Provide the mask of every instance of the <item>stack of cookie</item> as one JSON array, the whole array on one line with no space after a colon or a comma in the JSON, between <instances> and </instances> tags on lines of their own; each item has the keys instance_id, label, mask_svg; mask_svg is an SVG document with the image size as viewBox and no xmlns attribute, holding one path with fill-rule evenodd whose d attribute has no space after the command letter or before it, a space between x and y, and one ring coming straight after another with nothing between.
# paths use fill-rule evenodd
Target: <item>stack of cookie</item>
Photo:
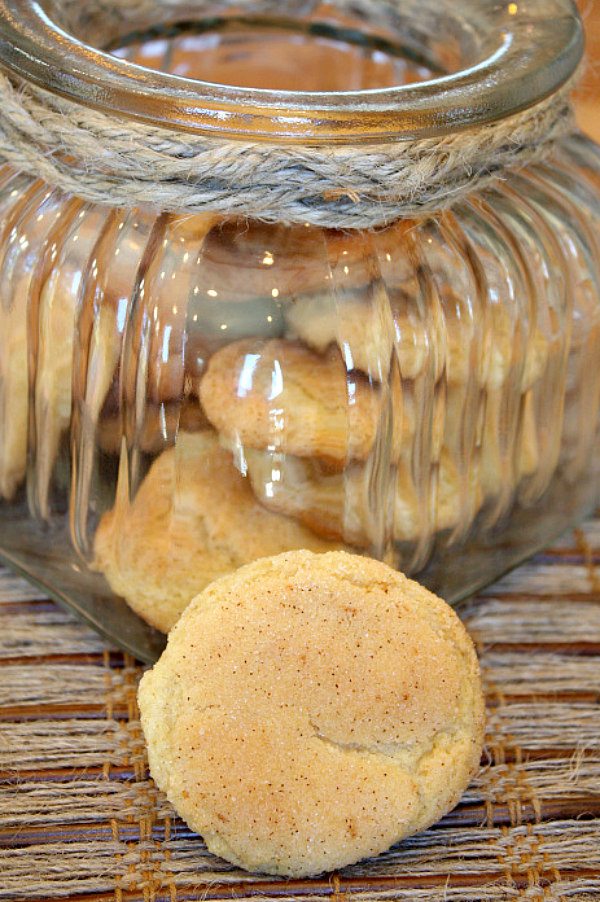
<instances>
[{"instance_id":1,"label":"stack of cookie","mask_svg":"<svg viewBox=\"0 0 600 902\"><path fill-rule=\"evenodd\" d=\"M466 536L476 519L494 526L540 469L538 391L565 347L547 339L541 317L528 320L514 298L508 304L490 266L485 294L475 262L453 237L453 218L418 226L406 222L369 236L208 220L171 219L163 244L170 249L152 264L144 279L149 300L134 310L134 351L125 362L125 405L136 413L137 428L129 431L128 444L150 453L154 444L145 438L150 410L162 411L164 451L145 476L119 493L113 510L102 519L96 539L96 563L114 587L157 627L169 630L191 597L216 577L260 556L303 547L318 551L343 547L390 559L412 572L425 564L435 540L454 545ZM169 332L168 356L156 344ZM534 489L539 494L546 486L551 472ZM172 427L164 414L173 409Z\"/></svg>"},{"instance_id":2,"label":"stack of cookie","mask_svg":"<svg viewBox=\"0 0 600 902\"><path fill-rule=\"evenodd\" d=\"M194 596L214 580L255 559L293 549L305 548L317 552L334 550L343 546L318 537L299 522L270 511L259 503L246 479L234 467L231 454L221 447L215 432L207 430L194 435L181 433L174 448L166 450L154 462L132 502L120 495L112 511L104 515L96 532L95 547L95 567L103 572L114 591L126 599L137 613L158 629L168 632Z\"/></svg>"},{"instance_id":3,"label":"stack of cookie","mask_svg":"<svg viewBox=\"0 0 600 902\"><path fill-rule=\"evenodd\" d=\"M418 571L430 557L434 542L456 545L467 536L476 520L493 527L519 499L530 505L544 492L559 463L561 430L543 428L546 421L558 422L550 404L560 404L568 330L551 326L547 305L483 245L483 227L471 229L471 247L450 213L436 222L400 223L386 230L360 234L242 222L213 216L163 217L132 211L110 213L52 195L44 200L33 185L31 211L22 210L15 233L18 250L0 261L7 294L0 310L0 426L0 494L10 500L24 482L29 448L31 481L28 496L38 517L50 517L55 487L60 486L59 510L71 507L78 549L86 552L90 514L108 511L96 541L96 560L119 592L132 599L126 583L136 542L115 537L145 518L146 497L154 497L159 529L157 549L169 534L175 560L194 539L198 559L220 559L201 518L215 519L240 494L250 506L245 532L255 534L254 516L282 541L257 547L254 540L192 580L195 594L214 576L255 557L292 548L353 548ZM180 549L179 506L173 480L190 496L210 498ZM155 590L149 591L148 618L165 630L191 597L186 576L173 611L163 616ZM221 504L202 482L212 478L215 460L229 493ZM127 483L116 487L115 468L105 462L125 454ZM33 246L41 258L55 248L44 270L33 270L27 249ZM73 460L73 499L66 499ZM188 527L191 506L180 499ZM142 529L150 550L152 536Z\"/></svg>"}]
</instances>

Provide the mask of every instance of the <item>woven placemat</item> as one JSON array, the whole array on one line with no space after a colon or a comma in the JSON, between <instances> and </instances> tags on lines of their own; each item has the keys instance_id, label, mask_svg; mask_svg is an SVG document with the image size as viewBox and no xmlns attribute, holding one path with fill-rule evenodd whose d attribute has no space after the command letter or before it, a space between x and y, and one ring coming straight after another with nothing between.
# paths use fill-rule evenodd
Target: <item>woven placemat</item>
<instances>
[{"instance_id":1,"label":"woven placemat","mask_svg":"<svg viewBox=\"0 0 600 902\"><path fill-rule=\"evenodd\" d=\"M478 646L485 680L489 715L487 745L481 770L457 808L436 826L378 858L315 881L279 881L247 875L209 854L200 839L190 833L149 779L136 702L136 685L143 669L127 656L107 648L95 634L6 570L0 571L0 900L66 899L72 902L239 899L322 900L368 902L393 899L423 900L600 899L600 567L600 518L590 522L468 604L461 611Z\"/></svg>"}]
</instances>

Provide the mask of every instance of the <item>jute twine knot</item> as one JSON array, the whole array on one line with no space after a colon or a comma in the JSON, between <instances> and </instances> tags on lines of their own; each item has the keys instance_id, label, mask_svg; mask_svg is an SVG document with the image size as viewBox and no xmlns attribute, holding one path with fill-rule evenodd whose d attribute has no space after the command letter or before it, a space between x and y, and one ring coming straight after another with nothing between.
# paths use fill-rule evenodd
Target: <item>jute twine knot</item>
<instances>
[{"instance_id":1,"label":"jute twine knot","mask_svg":"<svg viewBox=\"0 0 600 902\"><path fill-rule=\"evenodd\" d=\"M573 81L555 94L515 116L442 136L375 144L293 145L225 139L212 135L181 133L86 107L0 73L0 156L14 167L46 181L49 185L93 203L115 206L147 206L181 214L211 211L284 223L307 223L335 228L351 229L379 227L398 219L441 210L514 169L546 157L558 140L575 129L570 97Z\"/></svg>"}]
</instances>

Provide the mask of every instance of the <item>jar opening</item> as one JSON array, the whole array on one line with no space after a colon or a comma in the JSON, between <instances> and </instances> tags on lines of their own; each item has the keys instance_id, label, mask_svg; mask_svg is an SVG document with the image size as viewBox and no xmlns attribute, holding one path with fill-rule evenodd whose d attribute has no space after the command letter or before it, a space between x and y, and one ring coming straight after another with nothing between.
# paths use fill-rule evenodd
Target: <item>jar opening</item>
<instances>
[{"instance_id":1,"label":"jar opening","mask_svg":"<svg viewBox=\"0 0 600 902\"><path fill-rule=\"evenodd\" d=\"M328 4L312 0L245 0L213 2L93 0L0 0L0 65L12 73L86 105L180 130L216 134L223 138L310 143L368 143L434 136L503 118L530 107L560 88L575 70L583 53L582 24L571 0L462 0L350 0L333 0ZM148 52L158 48L158 57L153 60Z\"/></svg>"},{"instance_id":2,"label":"jar opening","mask_svg":"<svg viewBox=\"0 0 600 902\"><path fill-rule=\"evenodd\" d=\"M448 59L443 66L422 49L403 45L395 36L368 32L359 20L346 16L344 21L311 19L305 20L278 17L222 16L157 26L130 32L105 49L118 58L151 69L190 79L235 87L294 92L303 91L332 92L386 88L423 81L448 73ZM460 63L454 59L453 71Z\"/></svg>"}]
</instances>

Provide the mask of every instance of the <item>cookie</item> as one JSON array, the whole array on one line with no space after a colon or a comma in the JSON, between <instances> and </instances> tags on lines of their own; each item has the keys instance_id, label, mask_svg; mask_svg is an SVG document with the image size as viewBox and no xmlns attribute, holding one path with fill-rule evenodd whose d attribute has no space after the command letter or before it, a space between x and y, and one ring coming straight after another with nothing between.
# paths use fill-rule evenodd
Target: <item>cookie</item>
<instances>
[{"instance_id":1,"label":"cookie","mask_svg":"<svg viewBox=\"0 0 600 902\"><path fill-rule=\"evenodd\" d=\"M42 205L38 215L23 223L23 260L13 259L14 271L4 276L9 286L0 314L0 409L0 418L6 418L6 424L0 421L0 494L10 499L24 478L27 460L28 424L33 423L35 479L32 486L31 500L39 516L49 516L51 488L60 448L70 427L73 401L80 405L84 398L72 395L74 382L88 366L88 382L79 389L85 391L85 424L95 421L118 365L120 349L119 334L110 331L110 320L118 318L119 295L106 296L97 269L82 281L82 274L90 271L90 258L105 227L108 214L102 208L83 207L57 243L52 267L41 284L34 280L31 259L32 253L41 253L48 226ZM110 271L114 284L120 281L114 276L124 269L124 256L111 258ZM66 212L64 199L53 201L47 200L54 211ZM35 349L35 373L28 373L28 356ZM87 346L85 324L94 323L93 338ZM86 287L95 287L96 294L81 295ZM30 402L33 398L33 416L30 420Z\"/></svg>"},{"instance_id":2,"label":"cookie","mask_svg":"<svg viewBox=\"0 0 600 902\"><path fill-rule=\"evenodd\" d=\"M256 497L268 508L298 519L319 536L366 548L380 539L387 531L385 499L376 497L373 486L373 468L355 464L343 472L330 471L317 460L239 448L234 453L237 467L249 475ZM438 467L431 469L428 483L419 494L407 461L403 460L390 470L389 483L381 488L394 494L392 538L400 543L417 539L422 529L432 528L436 531L450 530L460 524L466 516L470 523L480 508L482 501L478 470L475 461L466 479L462 477L451 456L443 449ZM421 515L424 508L432 508L431 523Z\"/></svg>"},{"instance_id":3,"label":"cookie","mask_svg":"<svg viewBox=\"0 0 600 902\"><path fill-rule=\"evenodd\" d=\"M363 289L362 293L341 299L331 294L303 296L284 307L288 338L300 339L315 351L322 353L333 344L339 347L349 369L355 368L381 382L388 377L394 354L403 378L415 380L431 364L430 379L438 379L443 368L449 385L462 385L479 376L483 384L495 388L502 386L522 359L521 391L526 392L543 376L549 360L549 342L539 329L534 330L526 344L516 332L514 324L503 306L491 310L487 352L481 362L481 346L472 347L474 340L465 324L453 312L453 296L446 290L442 308L426 322L415 311L409 316L410 303L406 300L400 305L380 282Z\"/></svg>"},{"instance_id":4,"label":"cookie","mask_svg":"<svg viewBox=\"0 0 600 902\"><path fill-rule=\"evenodd\" d=\"M38 327L38 351L35 363L35 381L33 386L35 438L36 493L39 497L41 514L46 514L46 498L61 439L69 426L71 415L71 389L74 336L74 311L77 299L67 290L63 279L51 277L44 287L39 298ZM30 396L28 361L29 345L34 336L28 336L28 312L30 297L31 274L19 280L13 291L12 302L5 311L0 312L0 496L10 500L24 479L27 466Z\"/></svg>"},{"instance_id":5,"label":"cookie","mask_svg":"<svg viewBox=\"0 0 600 902\"><path fill-rule=\"evenodd\" d=\"M356 294L340 303L333 294L300 297L285 307L288 338L300 339L316 352L323 353L332 345L338 345L349 370L356 369L381 382L388 377L394 353L402 376L407 379L416 379L427 365L431 351L424 323L397 314L390 305L385 288L380 283L364 290L363 296Z\"/></svg>"},{"instance_id":6,"label":"cookie","mask_svg":"<svg viewBox=\"0 0 600 902\"><path fill-rule=\"evenodd\" d=\"M14 496L25 475L27 459L28 413L28 370L25 308L27 297L28 285L22 290L16 289L13 296L13 303L18 307L23 306L23 316L19 317L19 311L15 310L6 314L0 306L0 497L10 501Z\"/></svg>"},{"instance_id":7,"label":"cookie","mask_svg":"<svg viewBox=\"0 0 600 902\"><path fill-rule=\"evenodd\" d=\"M332 287L332 274L337 272L351 288L362 289L373 280L373 248L368 245L369 237L374 236L377 242L377 253L398 253L398 228L371 233L347 232L302 225L281 225L240 218L229 217L208 234L203 246L200 264L203 286L216 293L215 297L228 302L244 302L277 296L285 302L305 295L320 294ZM190 217L192 222L199 217Z\"/></svg>"},{"instance_id":8,"label":"cookie","mask_svg":"<svg viewBox=\"0 0 600 902\"><path fill-rule=\"evenodd\" d=\"M164 452L154 462L130 504L119 497L114 508L103 516L96 532L94 569L102 572L113 590L124 598L136 612L152 625L165 632L172 627L191 599L215 579L256 558L295 548L308 548L320 553L340 546L321 539L297 522L267 510L257 502L248 483L233 466L230 454L220 447L214 432L202 432L194 435L179 434L175 447Z\"/></svg>"},{"instance_id":9,"label":"cookie","mask_svg":"<svg viewBox=\"0 0 600 902\"><path fill-rule=\"evenodd\" d=\"M502 389L490 390L486 392L480 452L480 484L485 499L500 499L500 504L505 511L511 504L519 482L533 475L540 465L538 430L531 392L521 397Z\"/></svg>"},{"instance_id":10,"label":"cookie","mask_svg":"<svg viewBox=\"0 0 600 902\"><path fill-rule=\"evenodd\" d=\"M289 455L273 454L248 448L236 454L237 465L249 475L256 497L268 508L298 519L318 535L364 548L375 542L386 530L385 502L375 502L370 483L371 468L356 464L341 472L326 469L317 459L303 459ZM390 472L390 490L396 492L394 533L396 538L409 539L415 536L418 517L416 496L406 467Z\"/></svg>"},{"instance_id":11,"label":"cookie","mask_svg":"<svg viewBox=\"0 0 600 902\"><path fill-rule=\"evenodd\" d=\"M270 449L302 457L314 457L343 466L347 460L365 460L372 450L383 413L384 396L361 375L349 375L338 350L332 347L325 355L315 354L301 344L283 340L259 341L249 339L233 343L218 351L211 359L206 373L200 382L199 394L205 412L214 427L228 439L256 449Z\"/></svg>"},{"instance_id":12,"label":"cookie","mask_svg":"<svg viewBox=\"0 0 600 902\"><path fill-rule=\"evenodd\" d=\"M24 480L27 467L31 395L30 374L31 352L39 336L29 332L32 306L32 287L34 283L34 263L42 252L49 232L64 213L66 201L55 192L43 192L42 186L18 175L7 180L2 201L2 225L5 242L0 255L0 278L2 282L2 298L0 304L0 496L11 501ZM67 342L61 341L54 352L62 359L73 339L67 335ZM70 323L68 318L64 330L70 332Z\"/></svg>"},{"instance_id":13,"label":"cookie","mask_svg":"<svg viewBox=\"0 0 600 902\"><path fill-rule=\"evenodd\" d=\"M493 304L488 308L489 330L487 341L487 352L484 359L483 380L486 387L490 390L497 390L506 384L511 377L519 380L519 386L510 385L510 391L520 390L524 394L544 375L548 363L551 351L550 343L540 328L534 327L529 336L525 336L515 319L515 307L507 304Z\"/></svg>"},{"instance_id":14,"label":"cookie","mask_svg":"<svg viewBox=\"0 0 600 902\"><path fill-rule=\"evenodd\" d=\"M344 553L319 555L298 551L257 561L212 584L192 602L170 636L166 652L140 683L139 702L152 776L190 827L203 836L210 850L238 866L254 871L298 877L314 875L380 853L405 837L428 827L455 806L478 768L483 743L484 707L478 664L473 645L458 617L445 602L382 563Z\"/></svg>"}]
</instances>

